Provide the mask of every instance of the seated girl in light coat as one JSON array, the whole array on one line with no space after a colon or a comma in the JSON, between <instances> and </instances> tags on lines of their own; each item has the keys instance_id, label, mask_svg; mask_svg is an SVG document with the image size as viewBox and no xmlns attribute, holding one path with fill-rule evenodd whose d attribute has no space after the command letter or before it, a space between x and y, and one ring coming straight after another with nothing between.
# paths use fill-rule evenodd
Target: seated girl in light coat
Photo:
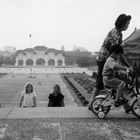
<instances>
[{"instance_id":1,"label":"seated girl in light coat","mask_svg":"<svg viewBox=\"0 0 140 140\"><path fill-rule=\"evenodd\" d=\"M25 86L25 87L22 93L21 94L20 107L36 107L37 106L36 103L36 93L33 89L33 85L29 83L28 82Z\"/></svg>"}]
</instances>

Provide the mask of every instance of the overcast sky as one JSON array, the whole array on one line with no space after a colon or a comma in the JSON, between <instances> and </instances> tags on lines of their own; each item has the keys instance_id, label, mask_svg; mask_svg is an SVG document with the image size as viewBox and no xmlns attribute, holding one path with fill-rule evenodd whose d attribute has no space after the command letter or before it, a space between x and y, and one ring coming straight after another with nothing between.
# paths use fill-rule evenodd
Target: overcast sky
<instances>
[{"instance_id":1,"label":"overcast sky","mask_svg":"<svg viewBox=\"0 0 140 140\"><path fill-rule=\"evenodd\" d=\"M99 50L105 37L109 30L110 30L114 27L114 23L119 14L125 13L126 14L131 14L132 18L130 25L128 29L124 34L124 38L128 36L132 33L135 27L140 28L140 0L0 0L0 50L5 46L12 46L17 48L18 50L36 46L37 45L44 45L49 48L61 49L61 46L64 45L66 50L72 50L74 45L81 46L89 50L94 52ZM29 34L33 34L30 39Z\"/></svg>"}]
</instances>

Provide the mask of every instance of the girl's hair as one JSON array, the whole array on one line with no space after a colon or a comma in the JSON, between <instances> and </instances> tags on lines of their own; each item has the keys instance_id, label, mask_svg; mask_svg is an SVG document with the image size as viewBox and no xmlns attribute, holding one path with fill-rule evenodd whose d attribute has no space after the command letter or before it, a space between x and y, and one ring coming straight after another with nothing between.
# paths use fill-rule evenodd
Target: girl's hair
<instances>
[{"instance_id":1,"label":"girl's hair","mask_svg":"<svg viewBox=\"0 0 140 140\"><path fill-rule=\"evenodd\" d=\"M129 15L122 14L120 15L119 15L115 22L115 26L116 28L121 29L126 25L127 21L131 20L131 16Z\"/></svg>"},{"instance_id":2,"label":"girl's hair","mask_svg":"<svg viewBox=\"0 0 140 140\"><path fill-rule=\"evenodd\" d=\"M61 95L61 90L59 85L57 84L55 84L54 87L57 87L59 95L60 93ZM53 92L54 92L54 91L53 90Z\"/></svg>"},{"instance_id":3,"label":"girl's hair","mask_svg":"<svg viewBox=\"0 0 140 140\"><path fill-rule=\"evenodd\" d=\"M31 88L31 92L33 92L33 85L29 83L27 84L26 84L25 88L25 92L28 93L29 93L28 90L29 85Z\"/></svg>"}]
</instances>

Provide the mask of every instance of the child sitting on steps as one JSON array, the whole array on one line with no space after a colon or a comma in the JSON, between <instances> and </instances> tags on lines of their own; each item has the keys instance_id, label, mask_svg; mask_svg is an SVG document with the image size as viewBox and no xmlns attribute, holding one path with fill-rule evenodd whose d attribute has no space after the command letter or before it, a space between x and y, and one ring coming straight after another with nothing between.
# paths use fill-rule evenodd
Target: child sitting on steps
<instances>
[{"instance_id":1,"label":"child sitting on steps","mask_svg":"<svg viewBox=\"0 0 140 140\"><path fill-rule=\"evenodd\" d=\"M56 83L53 87L53 91L50 93L48 98L49 98L48 108L49 107L64 107L64 96L61 92L60 86L57 84Z\"/></svg>"},{"instance_id":2,"label":"child sitting on steps","mask_svg":"<svg viewBox=\"0 0 140 140\"><path fill-rule=\"evenodd\" d=\"M36 103L36 93L33 89L33 85L29 83L28 82L25 86L25 87L22 93L21 94L20 107L26 108L27 107L36 107L37 106Z\"/></svg>"}]
</instances>

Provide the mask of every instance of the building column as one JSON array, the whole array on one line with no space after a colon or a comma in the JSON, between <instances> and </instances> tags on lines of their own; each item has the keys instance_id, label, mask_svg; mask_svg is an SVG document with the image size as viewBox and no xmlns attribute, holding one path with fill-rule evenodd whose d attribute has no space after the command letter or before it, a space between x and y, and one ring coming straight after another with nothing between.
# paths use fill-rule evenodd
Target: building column
<instances>
[{"instance_id":1,"label":"building column","mask_svg":"<svg viewBox=\"0 0 140 140\"><path fill-rule=\"evenodd\" d=\"M26 66L26 58L24 56L23 62L23 66Z\"/></svg>"},{"instance_id":2,"label":"building column","mask_svg":"<svg viewBox=\"0 0 140 140\"><path fill-rule=\"evenodd\" d=\"M57 61L58 59L56 55L54 61L55 59L55 66L57 66Z\"/></svg>"},{"instance_id":3,"label":"building column","mask_svg":"<svg viewBox=\"0 0 140 140\"><path fill-rule=\"evenodd\" d=\"M53 65L57 66L57 61L55 59L55 64Z\"/></svg>"},{"instance_id":4,"label":"building column","mask_svg":"<svg viewBox=\"0 0 140 140\"><path fill-rule=\"evenodd\" d=\"M36 64L36 58L33 58L33 66L37 65Z\"/></svg>"},{"instance_id":5,"label":"building column","mask_svg":"<svg viewBox=\"0 0 140 140\"><path fill-rule=\"evenodd\" d=\"M46 54L45 59L45 66L48 66L48 58Z\"/></svg>"},{"instance_id":6,"label":"building column","mask_svg":"<svg viewBox=\"0 0 140 140\"><path fill-rule=\"evenodd\" d=\"M15 67L16 66L18 66L18 58L16 57Z\"/></svg>"},{"instance_id":7,"label":"building column","mask_svg":"<svg viewBox=\"0 0 140 140\"><path fill-rule=\"evenodd\" d=\"M65 57L63 55L62 63L63 61L62 66L65 66Z\"/></svg>"},{"instance_id":8,"label":"building column","mask_svg":"<svg viewBox=\"0 0 140 140\"><path fill-rule=\"evenodd\" d=\"M48 60L46 58L45 62L45 66L48 66Z\"/></svg>"},{"instance_id":9,"label":"building column","mask_svg":"<svg viewBox=\"0 0 140 140\"><path fill-rule=\"evenodd\" d=\"M36 64L36 61L33 60L33 66L37 65Z\"/></svg>"},{"instance_id":10,"label":"building column","mask_svg":"<svg viewBox=\"0 0 140 140\"><path fill-rule=\"evenodd\" d=\"M24 59L23 64L23 66L26 66L26 61Z\"/></svg>"}]
</instances>

